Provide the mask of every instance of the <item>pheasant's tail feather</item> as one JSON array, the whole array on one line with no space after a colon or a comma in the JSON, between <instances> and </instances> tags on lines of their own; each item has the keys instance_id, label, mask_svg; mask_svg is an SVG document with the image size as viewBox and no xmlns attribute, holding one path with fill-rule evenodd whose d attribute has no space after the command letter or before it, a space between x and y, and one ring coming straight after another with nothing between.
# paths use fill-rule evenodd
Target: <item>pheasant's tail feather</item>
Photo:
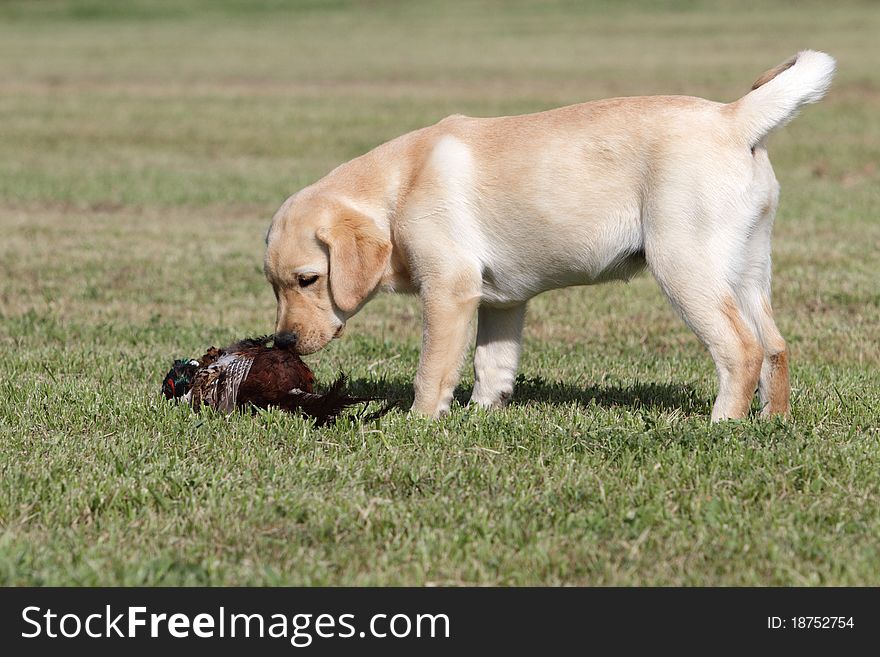
<instances>
[{"instance_id":1,"label":"pheasant's tail feather","mask_svg":"<svg viewBox=\"0 0 880 657\"><path fill-rule=\"evenodd\" d=\"M404 402L401 400L389 400L379 409L371 413L362 416L360 419L365 422L372 422L382 417L394 409L403 406ZM372 401L379 401L376 399L372 399Z\"/></svg>"},{"instance_id":2,"label":"pheasant's tail feather","mask_svg":"<svg viewBox=\"0 0 880 657\"><path fill-rule=\"evenodd\" d=\"M346 409L359 404L366 404L378 399L371 397L358 397L349 395L344 392L346 377L341 374L326 390L320 393L309 393L296 389L290 391L290 395L298 408L306 415L312 418L317 426L323 426L334 423L340 414ZM370 415L370 419L377 419L392 409L396 404L386 406L386 407Z\"/></svg>"}]
</instances>

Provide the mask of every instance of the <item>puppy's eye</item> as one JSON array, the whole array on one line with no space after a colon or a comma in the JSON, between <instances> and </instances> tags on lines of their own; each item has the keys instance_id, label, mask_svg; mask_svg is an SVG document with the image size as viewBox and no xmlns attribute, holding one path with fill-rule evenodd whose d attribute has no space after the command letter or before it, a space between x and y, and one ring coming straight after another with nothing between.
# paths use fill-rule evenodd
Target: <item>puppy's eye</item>
<instances>
[{"instance_id":1,"label":"puppy's eye","mask_svg":"<svg viewBox=\"0 0 880 657\"><path fill-rule=\"evenodd\" d=\"M303 275L305 276L300 276L298 280L300 287L304 288L312 285L318 280L319 276L317 275Z\"/></svg>"}]
</instances>

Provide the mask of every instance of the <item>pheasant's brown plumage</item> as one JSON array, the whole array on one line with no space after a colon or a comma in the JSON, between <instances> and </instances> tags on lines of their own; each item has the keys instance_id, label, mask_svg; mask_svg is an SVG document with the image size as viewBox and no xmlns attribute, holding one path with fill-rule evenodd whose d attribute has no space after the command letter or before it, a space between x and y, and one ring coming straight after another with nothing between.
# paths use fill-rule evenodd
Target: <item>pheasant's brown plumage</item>
<instances>
[{"instance_id":1,"label":"pheasant's brown plumage","mask_svg":"<svg viewBox=\"0 0 880 657\"><path fill-rule=\"evenodd\" d=\"M312 418L320 425L332 422L344 408L361 403L370 402L371 398L353 397L343 393L345 378L340 376L324 393L314 393L315 380L312 372L293 350L268 346L273 336L242 340L223 349L211 348L197 361L177 360L165 379L162 390L167 398L181 398L197 410L205 405L220 411L229 412L242 407L262 408L277 407L290 412L300 412Z\"/></svg>"}]
</instances>

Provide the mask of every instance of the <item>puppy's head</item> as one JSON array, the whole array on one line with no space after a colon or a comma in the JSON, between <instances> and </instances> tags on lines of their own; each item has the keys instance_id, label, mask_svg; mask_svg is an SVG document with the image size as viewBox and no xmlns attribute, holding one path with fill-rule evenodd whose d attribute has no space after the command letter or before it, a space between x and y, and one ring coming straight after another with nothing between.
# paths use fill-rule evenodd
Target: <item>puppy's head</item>
<instances>
[{"instance_id":1,"label":"puppy's head","mask_svg":"<svg viewBox=\"0 0 880 657\"><path fill-rule=\"evenodd\" d=\"M276 346L295 348L301 355L316 352L342 333L346 320L360 309L377 288L388 266L391 252L391 243L368 217L337 202L330 202L312 195L294 195L277 212L267 233L264 269L268 280L273 287L277 299Z\"/></svg>"}]
</instances>

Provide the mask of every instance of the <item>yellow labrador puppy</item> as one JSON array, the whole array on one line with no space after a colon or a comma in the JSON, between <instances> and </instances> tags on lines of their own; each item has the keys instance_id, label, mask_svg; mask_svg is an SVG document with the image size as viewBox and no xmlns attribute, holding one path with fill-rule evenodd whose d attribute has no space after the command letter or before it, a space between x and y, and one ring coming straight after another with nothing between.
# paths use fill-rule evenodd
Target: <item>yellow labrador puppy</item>
<instances>
[{"instance_id":1,"label":"yellow labrador puppy","mask_svg":"<svg viewBox=\"0 0 880 657\"><path fill-rule=\"evenodd\" d=\"M629 278L646 264L677 311L708 349L717 367L719 390L711 419L745 417L757 388L765 414L789 412L789 384L786 346L772 316L770 238L779 190L766 150L767 134L791 120L802 105L820 100L831 83L836 61L822 52L804 51L762 75L748 94L730 105L680 96L634 97L597 101L529 115L494 118L449 117L436 125L401 136L335 169L321 180L290 197L277 212L268 233L264 270L278 298L276 340L310 354L340 335L346 323L379 289L419 293L423 307L423 336L413 410L435 417L448 411L467 344L470 319L478 312L473 403L489 407L502 405L512 394L519 357L526 302L547 289Z\"/></svg>"}]
</instances>

